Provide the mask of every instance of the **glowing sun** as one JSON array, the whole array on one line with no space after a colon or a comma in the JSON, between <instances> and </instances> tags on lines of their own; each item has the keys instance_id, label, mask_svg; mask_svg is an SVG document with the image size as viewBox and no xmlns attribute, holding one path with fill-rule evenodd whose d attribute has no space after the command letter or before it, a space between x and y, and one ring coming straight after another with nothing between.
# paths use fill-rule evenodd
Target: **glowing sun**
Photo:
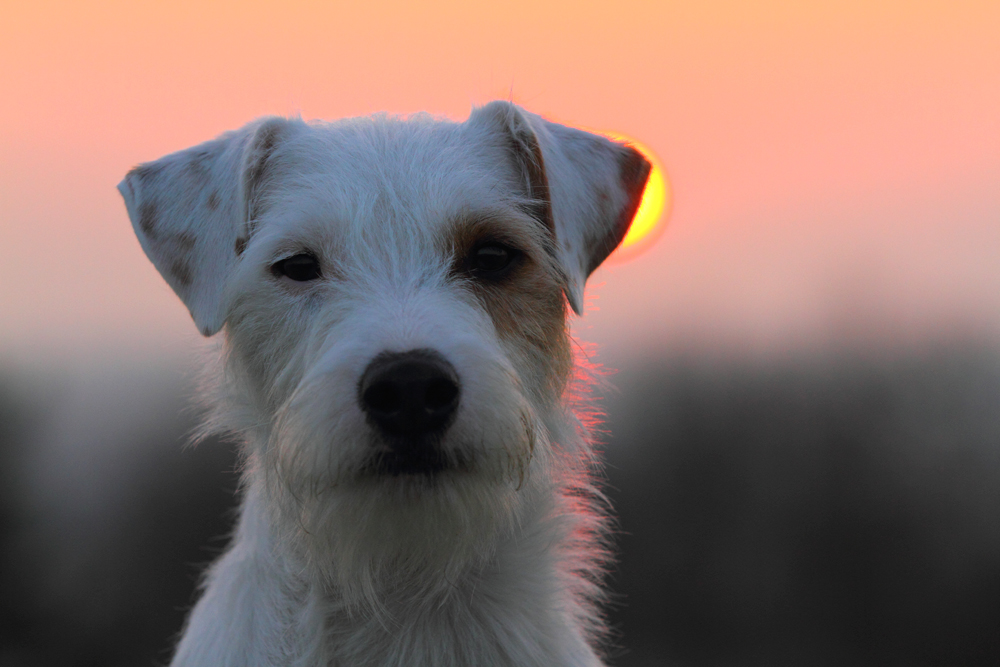
<instances>
[{"instance_id":1,"label":"glowing sun","mask_svg":"<svg viewBox=\"0 0 1000 667\"><path fill-rule=\"evenodd\" d=\"M624 135L613 132L606 132L602 134L620 142L626 142L641 152L651 163L652 167L640 205L625 237L619 247L611 256L611 260L625 260L634 258L652 246L662 232L669 214L671 195L668 181L656 156L647 146Z\"/></svg>"}]
</instances>

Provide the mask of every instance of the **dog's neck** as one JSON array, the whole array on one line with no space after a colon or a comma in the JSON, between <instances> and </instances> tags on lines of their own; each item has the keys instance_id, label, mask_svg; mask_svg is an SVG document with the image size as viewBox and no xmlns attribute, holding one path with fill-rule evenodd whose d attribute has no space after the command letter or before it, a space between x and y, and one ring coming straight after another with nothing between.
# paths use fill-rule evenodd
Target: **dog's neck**
<instances>
[{"instance_id":1,"label":"dog's neck","mask_svg":"<svg viewBox=\"0 0 1000 667\"><path fill-rule=\"evenodd\" d=\"M593 582L581 573L595 565L584 560L596 551L590 541L596 517L573 506L579 500L565 496L557 486L544 492L548 497L532 499L532 513L524 517L516 533L499 541L492 556L430 585L425 572L418 582L402 577L369 592L363 605L346 597L310 559L310 553L278 531L262 481L250 474L231 550L209 571L205 594L195 607L172 665L217 666L246 664L244 656L258 656L281 647L268 664L279 665L512 665L601 665L583 633L596 626L593 609L586 600ZM243 646L233 645L233 637L242 638Z\"/></svg>"}]
</instances>

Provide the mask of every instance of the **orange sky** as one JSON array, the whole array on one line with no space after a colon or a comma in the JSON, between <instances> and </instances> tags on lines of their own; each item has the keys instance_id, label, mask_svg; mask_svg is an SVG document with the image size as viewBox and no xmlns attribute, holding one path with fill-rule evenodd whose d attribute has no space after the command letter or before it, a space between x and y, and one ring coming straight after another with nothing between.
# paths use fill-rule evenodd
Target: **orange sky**
<instances>
[{"instance_id":1,"label":"orange sky","mask_svg":"<svg viewBox=\"0 0 1000 667\"><path fill-rule=\"evenodd\" d=\"M640 258L596 273L600 308L586 317L583 335L610 344L656 344L693 337L758 348L799 337L823 337L855 321L887 319L903 329L976 318L1000 331L1000 2L626 2L610 3L472 2L318 3L53 3L0 3L0 359L48 350L121 345L184 346L195 334L186 312L142 255L114 186L131 166L212 137L262 114L300 114L307 118L425 110L463 119L471 105L510 95L525 107L556 119L633 136L655 151L670 175L674 199L669 227L657 244Z\"/></svg>"}]
</instances>

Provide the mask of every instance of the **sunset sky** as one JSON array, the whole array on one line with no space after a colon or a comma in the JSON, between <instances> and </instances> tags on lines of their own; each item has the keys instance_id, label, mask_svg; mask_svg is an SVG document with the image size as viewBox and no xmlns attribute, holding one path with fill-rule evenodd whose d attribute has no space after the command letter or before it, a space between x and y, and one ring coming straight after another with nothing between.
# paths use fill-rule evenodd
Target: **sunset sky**
<instances>
[{"instance_id":1,"label":"sunset sky","mask_svg":"<svg viewBox=\"0 0 1000 667\"><path fill-rule=\"evenodd\" d=\"M115 186L130 167L213 137L263 114L298 114L307 119L424 111L464 120L472 106L505 97L557 121L633 137L655 152L669 176L674 199L667 230L645 254L604 267L592 278L589 312L576 328L580 335L620 351L698 343L754 351L877 332L891 339L969 325L1000 338L1000 2L499 2L258 3L254 2L0 2L0 361L120 348L174 350L193 345L197 335L185 309L142 254Z\"/></svg>"}]
</instances>

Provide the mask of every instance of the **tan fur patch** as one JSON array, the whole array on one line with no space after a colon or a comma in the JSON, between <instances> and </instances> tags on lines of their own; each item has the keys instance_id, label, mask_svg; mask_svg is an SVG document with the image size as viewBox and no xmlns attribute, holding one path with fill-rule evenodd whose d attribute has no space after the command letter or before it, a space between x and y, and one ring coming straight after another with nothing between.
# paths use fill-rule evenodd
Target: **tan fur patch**
<instances>
[{"instance_id":1,"label":"tan fur patch","mask_svg":"<svg viewBox=\"0 0 1000 667\"><path fill-rule=\"evenodd\" d=\"M466 279L473 293L489 315L501 340L514 344L532 367L543 370L546 386L541 388L547 399L558 400L569 378L572 361L566 322L566 304L561 273L547 249L546 232L531 220L486 216L457 222L453 228L452 245L454 273ZM496 241L520 250L523 254L509 273L497 281L478 277L469 269L471 256L478 246L487 241Z\"/></svg>"}]
</instances>

